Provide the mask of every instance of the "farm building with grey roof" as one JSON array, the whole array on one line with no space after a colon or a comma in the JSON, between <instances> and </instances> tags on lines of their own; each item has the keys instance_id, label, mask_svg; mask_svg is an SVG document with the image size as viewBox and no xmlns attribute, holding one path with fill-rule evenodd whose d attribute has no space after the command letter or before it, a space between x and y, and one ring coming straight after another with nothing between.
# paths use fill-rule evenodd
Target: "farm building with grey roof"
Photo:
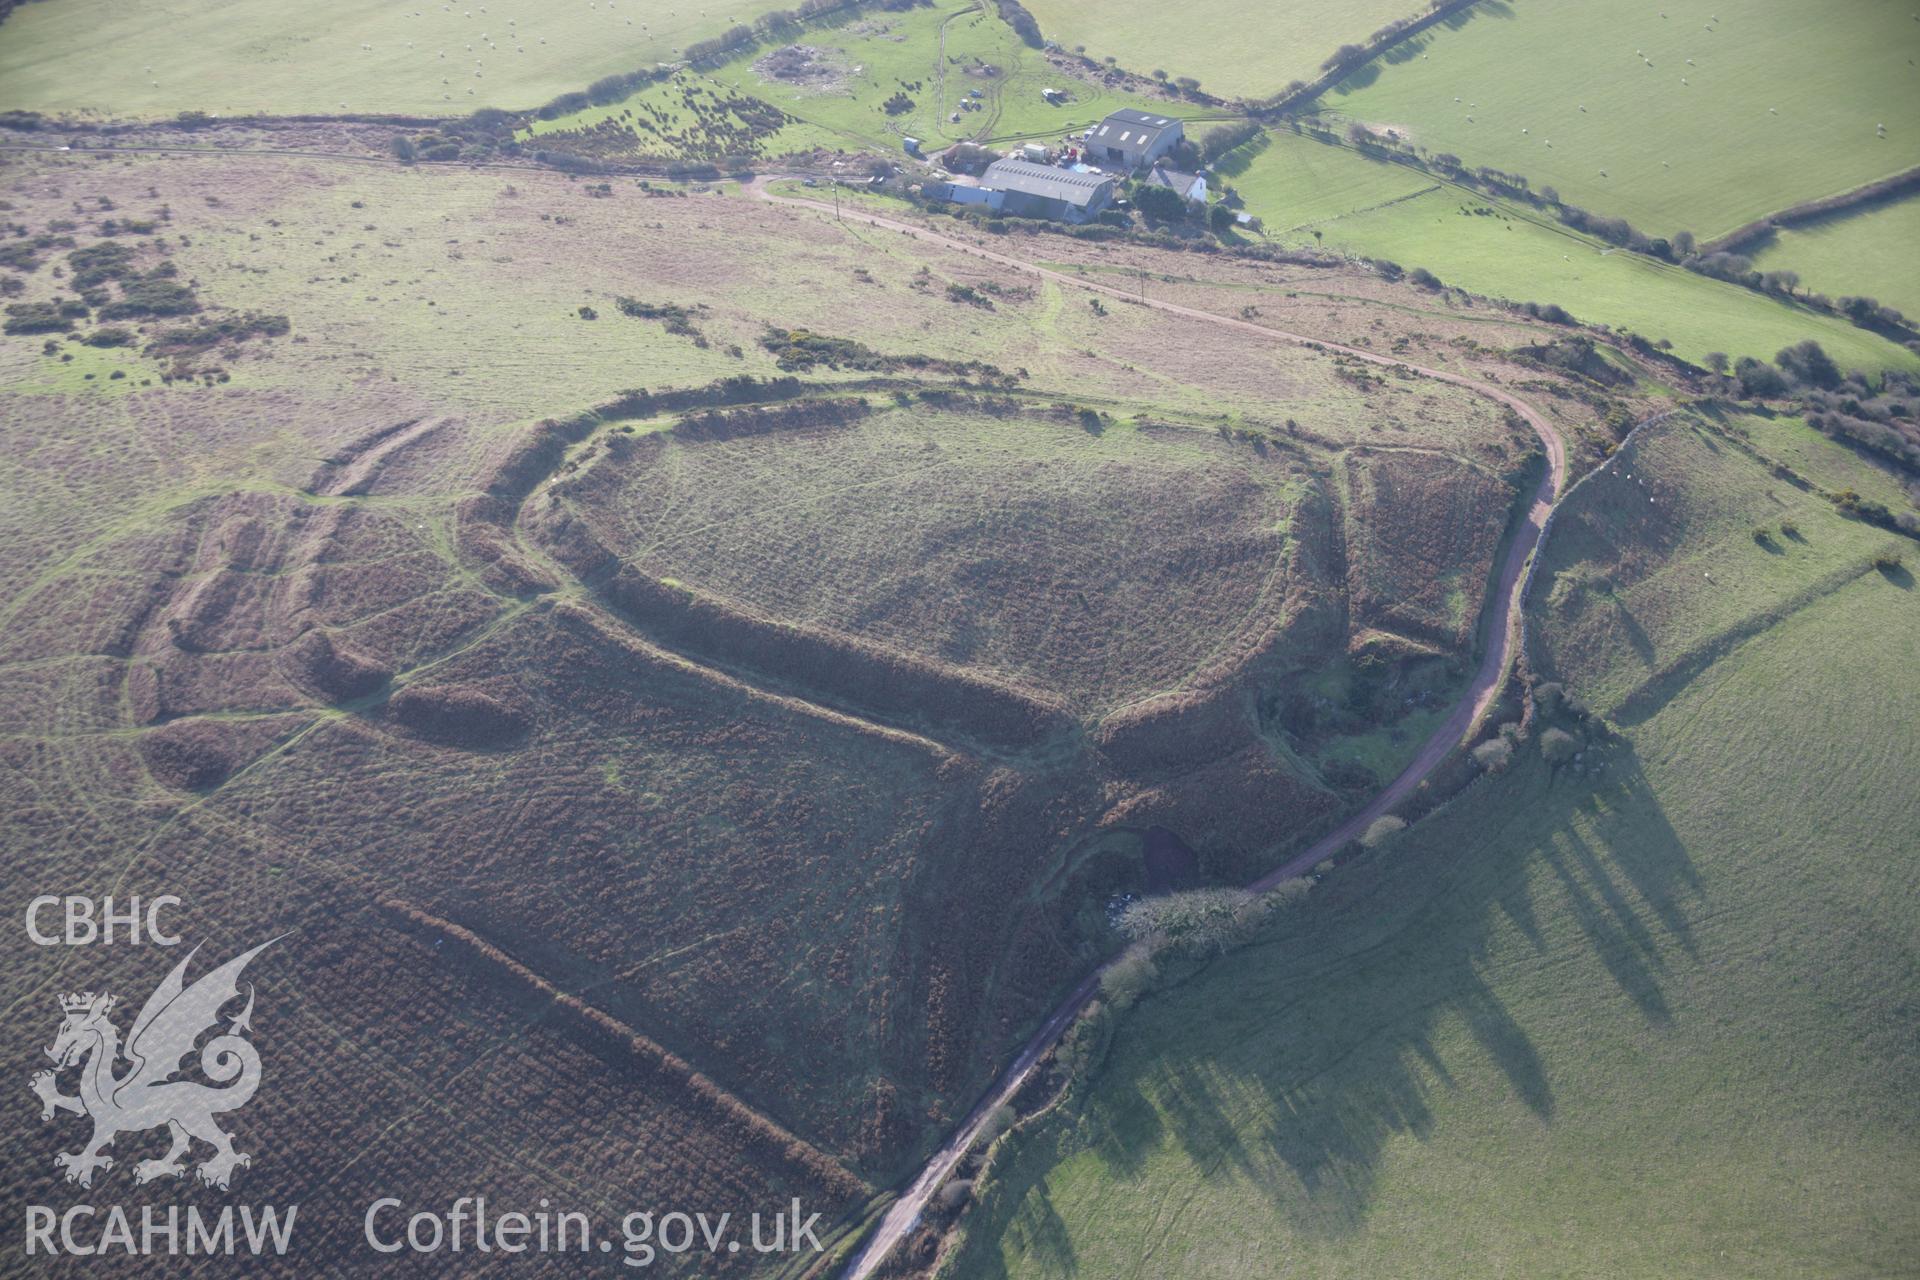
<instances>
[{"instance_id":1,"label":"farm building with grey roof","mask_svg":"<svg viewBox=\"0 0 1920 1280\"><path fill-rule=\"evenodd\" d=\"M1113 196L1117 180L1108 174L1068 170L1020 160L1004 159L990 165L980 180L980 189L999 195L998 207L1011 214L1077 222L1089 221L1107 207Z\"/></svg>"},{"instance_id":2,"label":"farm building with grey roof","mask_svg":"<svg viewBox=\"0 0 1920 1280\"><path fill-rule=\"evenodd\" d=\"M1086 154L1090 163L1131 172L1159 160L1184 139L1184 126L1180 120L1137 109L1129 108L1114 112L1088 130L1085 136Z\"/></svg>"}]
</instances>

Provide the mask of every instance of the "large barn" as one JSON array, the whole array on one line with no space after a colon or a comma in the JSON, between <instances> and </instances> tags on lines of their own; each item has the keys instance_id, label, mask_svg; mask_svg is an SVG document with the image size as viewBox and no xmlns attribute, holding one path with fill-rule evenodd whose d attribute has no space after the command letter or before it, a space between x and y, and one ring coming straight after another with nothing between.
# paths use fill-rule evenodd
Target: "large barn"
<instances>
[{"instance_id":1,"label":"large barn","mask_svg":"<svg viewBox=\"0 0 1920 1280\"><path fill-rule=\"evenodd\" d=\"M1109 174L1068 170L1021 160L1003 159L989 166L981 180L980 189L998 197L997 207L1011 214L1081 223L1094 218L1111 203L1117 180Z\"/></svg>"},{"instance_id":2,"label":"large barn","mask_svg":"<svg viewBox=\"0 0 1920 1280\"><path fill-rule=\"evenodd\" d=\"M1088 130L1085 137L1087 161L1093 164L1130 173L1155 162L1167 154L1184 139L1184 127L1180 120L1130 108L1114 112Z\"/></svg>"}]
</instances>

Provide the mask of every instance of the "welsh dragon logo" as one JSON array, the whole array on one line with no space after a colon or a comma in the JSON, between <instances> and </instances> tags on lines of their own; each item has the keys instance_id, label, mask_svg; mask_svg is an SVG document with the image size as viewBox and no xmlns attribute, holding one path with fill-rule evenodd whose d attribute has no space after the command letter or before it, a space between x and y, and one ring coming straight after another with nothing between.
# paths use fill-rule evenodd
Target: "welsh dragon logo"
<instances>
[{"instance_id":1,"label":"welsh dragon logo","mask_svg":"<svg viewBox=\"0 0 1920 1280\"><path fill-rule=\"evenodd\" d=\"M55 1070L35 1072L30 1085L42 1102L43 1122L64 1111L92 1119L92 1139L78 1151L54 1157L66 1180L90 1188L96 1170L111 1169L115 1160L102 1153L120 1134L166 1126L172 1143L163 1157L138 1161L133 1170L136 1183L183 1175L194 1139L213 1147L213 1154L196 1168L198 1178L207 1185L227 1189L235 1169L250 1164L250 1156L235 1150L232 1137L215 1123L214 1116L243 1108L253 1097L261 1078L261 1058L243 1034L250 1030L254 994L249 983L245 1008L199 1049L200 1069L215 1086L176 1077L204 1033L218 1028L221 1009L239 996L239 978L246 965L275 940L269 940L186 985L185 974L197 947L160 983L134 1020L124 1048L109 1015L117 997L87 992L62 997L63 1022L47 1054L61 1070L81 1065L77 1097L60 1093ZM129 1066L118 1075L114 1069L122 1057Z\"/></svg>"}]
</instances>

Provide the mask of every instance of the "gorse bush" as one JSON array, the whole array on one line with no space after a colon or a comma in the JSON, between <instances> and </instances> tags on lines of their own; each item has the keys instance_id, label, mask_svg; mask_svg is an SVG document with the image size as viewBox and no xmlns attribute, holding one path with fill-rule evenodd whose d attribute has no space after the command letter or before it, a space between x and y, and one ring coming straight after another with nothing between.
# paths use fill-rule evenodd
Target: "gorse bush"
<instances>
[{"instance_id":1,"label":"gorse bush","mask_svg":"<svg viewBox=\"0 0 1920 1280\"><path fill-rule=\"evenodd\" d=\"M7 306L4 331L9 334L31 334L68 331L77 321L86 317L87 310L83 304L67 302L54 301L12 304Z\"/></svg>"},{"instance_id":2,"label":"gorse bush","mask_svg":"<svg viewBox=\"0 0 1920 1280\"><path fill-rule=\"evenodd\" d=\"M668 332L683 336L694 336L698 333L691 320L699 308L691 308L675 303L647 303L625 296L618 296L616 300L616 307L624 315L634 318L660 320Z\"/></svg>"},{"instance_id":3,"label":"gorse bush","mask_svg":"<svg viewBox=\"0 0 1920 1280\"><path fill-rule=\"evenodd\" d=\"M115 319L141 317L159 317L188 314L198 310L199 304L193 288L173 280L150 275L121 282L121 299L100 307L99 314L102 319Z\"/></svg>"},{"instance_id":4,"label":"gorse bush","mask_svg":"<svg viewBox=\"0 0 1920 1280\"><path fill-rule=\"evenodd\" d=\"M218 346L237 344L255 337L280 337L291 331L286 315L247 312L222 316L163 331L149 344L149 354L175 356L195 354ZM116 331L102 329L101 333Z\"/></svg>"}]
</instances>

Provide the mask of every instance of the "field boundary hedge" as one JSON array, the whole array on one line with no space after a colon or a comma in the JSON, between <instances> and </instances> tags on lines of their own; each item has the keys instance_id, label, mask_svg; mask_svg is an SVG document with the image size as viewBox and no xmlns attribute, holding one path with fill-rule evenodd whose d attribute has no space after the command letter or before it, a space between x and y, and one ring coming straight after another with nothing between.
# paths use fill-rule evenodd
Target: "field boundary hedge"
<instances>
[{"instance_id":1,"label":"field boundary hedge","mask_svg":"<svg viewBox=\"0 0 1920 1280\"><path fill-rule=\"evenodd\" d=\"M1834 570L1787 599L1754 614L1702 640L1657 669L1626 693L1613 708L1609 718L1623 725L1635 726L1650 718L1702 672L1746 643L1806 608L1876 570L1870 559L1858 564Z\"/></svg>"},{"instance_id":2,"label":"field boundary hedge","mask_svg":"<svg viewBox=\"0 0 1920 1280\"><path fill-rule=\"evenodd\" d=\"M1799 226L1852 212L1876 204L1897 199L1920 190L1920 165L1837 194L1793 205L1750 222L1702 246L1700 254L1736 252L1766 239L1779 229Z\"/></svg>"},{"instance_id":3,"label":"field boundary hedge","mask_svg":"<svg viewBox=\"0 0 1920 1280\"><path fill-rule=\"evenodd\" d=\"M1354 55L1341 59L1337 53L1329 61L1335 63L1312 81L1288 86L1269 98L1248 102L1251 113L1258 118L1282 116L1294 108L1313 101L1357 70L1392 47L1425 31L1434 25L1476 4L1479 0L1435 0L1429 11L1389 24L1362 45L1350 46L1358 51Z\"/></svg>"}]
</instances>

